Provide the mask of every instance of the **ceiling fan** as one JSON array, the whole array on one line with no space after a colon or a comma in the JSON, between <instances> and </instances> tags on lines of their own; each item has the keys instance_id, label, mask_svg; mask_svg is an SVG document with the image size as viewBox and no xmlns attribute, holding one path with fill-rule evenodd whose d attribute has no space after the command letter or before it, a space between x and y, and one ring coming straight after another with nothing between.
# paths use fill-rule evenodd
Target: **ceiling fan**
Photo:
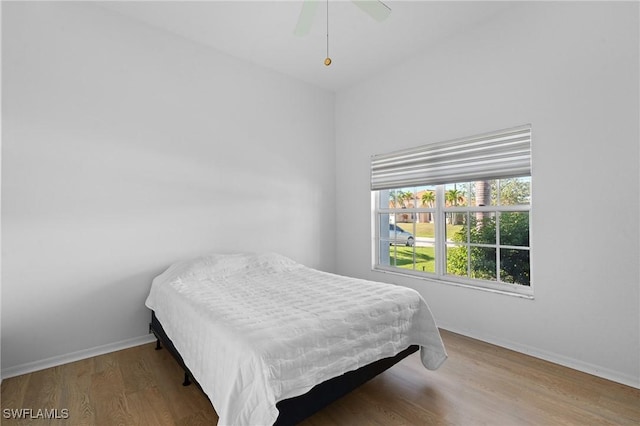
<instances>
[{"instance_id":1,"label":"ceiling fan","mask_svg":"<svg viewBox=\"0 0 640 426\"><path fill-rule=\"evenodd\" d=\"M300 14L294 32L298 36L304 36L308 34L311 28L320 1L316 0L304 0ZM380 22L386 19L391 14L391 8L381 1L377 0L350 0L357 6L375 20ZM329 0L326 0L327 16L327 55L324 61L324 65L328 66L332 63L329 54Z\"/></svg>"}]
</instances>

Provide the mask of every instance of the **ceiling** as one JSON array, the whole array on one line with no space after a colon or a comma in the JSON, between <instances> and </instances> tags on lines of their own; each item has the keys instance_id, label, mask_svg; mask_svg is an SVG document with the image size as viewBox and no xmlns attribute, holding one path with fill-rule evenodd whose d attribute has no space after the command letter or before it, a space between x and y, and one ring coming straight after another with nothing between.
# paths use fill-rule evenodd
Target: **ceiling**
<instances>
[{"instance_id":1,"label":"ceiling","mask_svg":"<svg viewBox=\"0 0 640 426\"><path fill-rule=\"evenodd\" d=\"M288 75L332 91L339 91L371 77L382 70L404 61L433 44L488 19L514 4L509 2L459 1L409 1L385 0L384 3L392 9L391 15L384 21L378 23L349 0L320 0L309 34L303 37L293 34L304 1L236 1L131 1L101 2L100 6L155 27L163 29L230 55ZM324 64L326 53L327 4L329 11L329 49L333 64L327 68Z\"/></svg>"}]
</instances>

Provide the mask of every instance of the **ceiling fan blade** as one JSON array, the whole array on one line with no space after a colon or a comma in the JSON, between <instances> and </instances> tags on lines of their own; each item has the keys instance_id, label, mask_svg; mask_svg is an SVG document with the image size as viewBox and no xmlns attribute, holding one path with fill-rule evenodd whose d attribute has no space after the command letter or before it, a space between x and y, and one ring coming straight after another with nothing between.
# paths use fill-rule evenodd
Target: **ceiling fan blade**
<instances>
[{"instance_id":1,"label":"ceiling fan blade","mask_svg":"<svg viewBox=\"0 0 640 426\"><path fill-rule=\"evenodd\" d=\"M387 5L382 2L378 0L352 0L352 2L362 10L368 14L374 19L379 22L385 20L391 13L391 9Z\"/></svg>"},{"instance_id":2,"label":"ceiling fan blade","mask_svg":"<svg viewBox=\"0 0 640 426\"><path fill-rule=\"evenodd\" d=\"M319 3L317 0L304 0L300 14L294 32L295 36L304 36L308 34L311 28Z\"/></svg>"}]
</instances>

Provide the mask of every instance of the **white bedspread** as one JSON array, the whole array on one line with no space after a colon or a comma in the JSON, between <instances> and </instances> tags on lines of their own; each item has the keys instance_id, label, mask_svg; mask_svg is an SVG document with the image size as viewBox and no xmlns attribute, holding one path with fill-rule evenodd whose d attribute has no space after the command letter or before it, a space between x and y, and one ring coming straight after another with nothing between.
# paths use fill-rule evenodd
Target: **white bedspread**
<instances>
[{"instance_id":1,"label":"white bedspread","mask_svg":"<svg viewBox=\"0 0 640 426\"><path fill-rule=\"evenodd\" d=\"M340 276L311 269L277 254L236 254L232 255L212 255L175 264L153 280L146 306L154 311L185 363L210 399L219 417L219 425L272 425L278 416L276 402L305 393L317 384L385 357L393 356L411 344L421 345L421 360L428 369L437 369L447 356L431 312L419 293L409 288Z\"/></svg>"}]
</instances>

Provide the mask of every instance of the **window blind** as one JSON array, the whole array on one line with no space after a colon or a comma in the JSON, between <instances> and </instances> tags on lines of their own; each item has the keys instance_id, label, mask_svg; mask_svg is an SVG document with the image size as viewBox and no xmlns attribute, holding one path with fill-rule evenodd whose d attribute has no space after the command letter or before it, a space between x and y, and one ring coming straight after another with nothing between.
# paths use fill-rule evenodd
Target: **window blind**
<instances>
[{"instance_id":1,"label":"window blind","mask_svg":"<svg viewBox=\"0 0 640 426\"><path fill-rule=\"evenodd\" d=\"M371 156L371 190L376 190L407 187L422 185L441 184L524 176L531 175L531 124L465 138L424 145L420 147Z\"/></svg>"}]
</instances>

